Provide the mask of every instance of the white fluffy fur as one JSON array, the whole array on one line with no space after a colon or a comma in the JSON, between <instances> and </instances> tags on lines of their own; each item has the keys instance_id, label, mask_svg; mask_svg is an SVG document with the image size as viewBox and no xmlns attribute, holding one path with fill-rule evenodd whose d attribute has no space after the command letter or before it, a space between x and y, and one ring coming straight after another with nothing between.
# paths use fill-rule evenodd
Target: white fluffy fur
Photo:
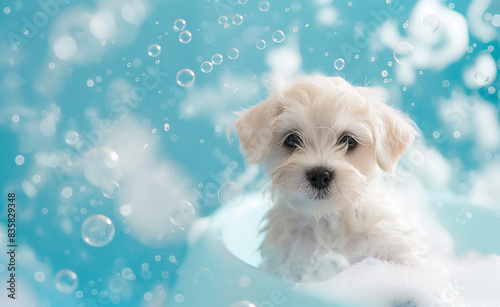
<instances>
[{"instance_id":1,"label":"white fluffy fur","mask_svg":"<svg viewBox=\"0 0 500 307\"><path fill-rule=\"evenodd\" d=\"M385 104L385 91L377 88L355 87L339 77L326 77L317 75L300 77L288 86L275 87L267 100L241 114L235 125L242 148L249 162L262 163L265 171L269 174L270 184L268 190L274 205L265 217L265 238L260 249L263 259L262 268L295 281L319 281L327 279L352 264L369 257L406 265L418 265L428 261L428 248L421 234L381 176L381 170L391 175L404 152L413 141L416 133L413 122L407 117ZM327 196L320 199L315 199L319 191L311 186L305 174L314 167L323 167L333 171L334 179L326 190ZM303 140L303 145L294 150L281 143L291 131L298 133ZM337 142L347 132L357 140L358 145L350 151Z\"/></svg>"}]
</instances>

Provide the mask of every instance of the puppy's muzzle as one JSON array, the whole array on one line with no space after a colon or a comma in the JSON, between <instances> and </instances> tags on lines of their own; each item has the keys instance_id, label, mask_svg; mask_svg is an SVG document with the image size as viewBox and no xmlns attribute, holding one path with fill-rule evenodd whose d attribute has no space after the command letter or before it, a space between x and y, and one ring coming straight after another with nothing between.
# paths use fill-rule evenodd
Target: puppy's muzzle
<instances>
[{"instance_id":1,"label":"puppy's muzzle","mask_svg":"<svg viewBox=\"0 0 500 307\"><path fill-rule=\"evenodd\" d=\"M333 179L333 172L329 171L324 168L314 168L307 173L307 178L312 186L318 189L323 189L328 187L330 183Z\"/></svg>"}]
</instances>

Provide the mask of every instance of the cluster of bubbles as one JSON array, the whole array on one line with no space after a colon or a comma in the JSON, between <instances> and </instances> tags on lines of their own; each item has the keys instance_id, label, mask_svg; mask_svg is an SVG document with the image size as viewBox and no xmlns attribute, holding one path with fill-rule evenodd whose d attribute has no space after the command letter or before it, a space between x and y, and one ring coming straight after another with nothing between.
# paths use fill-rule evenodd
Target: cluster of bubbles
<instances>
[{"instance_id":1,"label":"cluster of bubbles","mask_svg":"<svg viewBox=\"0 0 500 307\"><path fill-rule=\"evenodd\" d=\"M106 245L111 242L114 236L115 232L115 228L112 222L109 218L105 216L100 214L96 214L89 217L83 222L81 232L83 240L88 244L95 247L101 247Z\"/></svg>"},{"instance_id":2,"label":"cluster of bubbles","mask_svg":"<svg viewBox=\"0 0 500 307\"><path fill-rule=\"evenodd\" d=\"M183 87L189 87L193 85L195 80L195 74L192 70L188 69L182 69L177 73L177 77L176 79L178 84ZM223 61L223 56L220 54L214 54L211 59L211 61L206 61L202 62L200 68L203 73L210 73L213 69L214 65L220 65ZM235 48L230 48L227 53L228 58L232 60L238 58L239 54L239 50Z\"/></svg>"},{"instance_id":3,"label":"cluster of bubbles","mask_svg":"<svg viewBox=\"0 0 500 307\"><path fill-rule=\"evenodd\" d=\"M242 25L244 18L243 16L239 14L235 14L231 19L232 24L236 26L238 26ZM218 23L222 25L223 25L224 28L228 28L229 26L228 18L225 16L223 15L218 18Z\"/></svg>"}]
</instances>

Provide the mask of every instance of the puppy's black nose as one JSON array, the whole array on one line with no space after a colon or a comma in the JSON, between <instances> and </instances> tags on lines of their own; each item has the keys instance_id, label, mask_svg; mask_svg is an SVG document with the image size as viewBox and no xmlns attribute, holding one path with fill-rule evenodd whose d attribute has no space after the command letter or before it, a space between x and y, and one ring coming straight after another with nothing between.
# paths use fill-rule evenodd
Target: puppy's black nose
<instances>
[{"instance_id":1,"label":"puppy's black nose","mask_svg":"<svg viewBox=\"0 0 500 307\"><path fill-rule=\"evenodd\" d=\"M322 189L327 187L332 179L333 176L332 173L323 168L317 168L313 169L307 173L307 177L312 186L319 189Z\"/></svg>"}]
</instances>

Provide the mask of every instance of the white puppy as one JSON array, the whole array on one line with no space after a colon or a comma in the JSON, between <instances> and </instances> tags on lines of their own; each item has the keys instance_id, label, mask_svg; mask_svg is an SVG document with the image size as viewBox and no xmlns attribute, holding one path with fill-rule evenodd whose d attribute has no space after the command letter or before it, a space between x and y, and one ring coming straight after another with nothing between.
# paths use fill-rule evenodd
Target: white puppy
<instances>
[{"instance_id":1,"label":"white puppy","mask_svg":"<svg viewBox=\"0 0 500 307\"><path fill-rule=\"evenodd\" d=\"M271 181L268 189L274 205L265 217L265 238L260 249L263 260L262 267L294 281L320 281L329 278L352 264L369 257L406 265L416 265L426 262L428 255L428 247L416 226L410 220L382 177L381 170L391 175L406 149L413 142L416 132L413 121L384 103L385 90L377 88L355 87L339 77L316 76L302 76L289 85L274 89L267 100L243 113L235 124L242 149L249 162L262 164Z\"/></svg>"}]
</instances>

